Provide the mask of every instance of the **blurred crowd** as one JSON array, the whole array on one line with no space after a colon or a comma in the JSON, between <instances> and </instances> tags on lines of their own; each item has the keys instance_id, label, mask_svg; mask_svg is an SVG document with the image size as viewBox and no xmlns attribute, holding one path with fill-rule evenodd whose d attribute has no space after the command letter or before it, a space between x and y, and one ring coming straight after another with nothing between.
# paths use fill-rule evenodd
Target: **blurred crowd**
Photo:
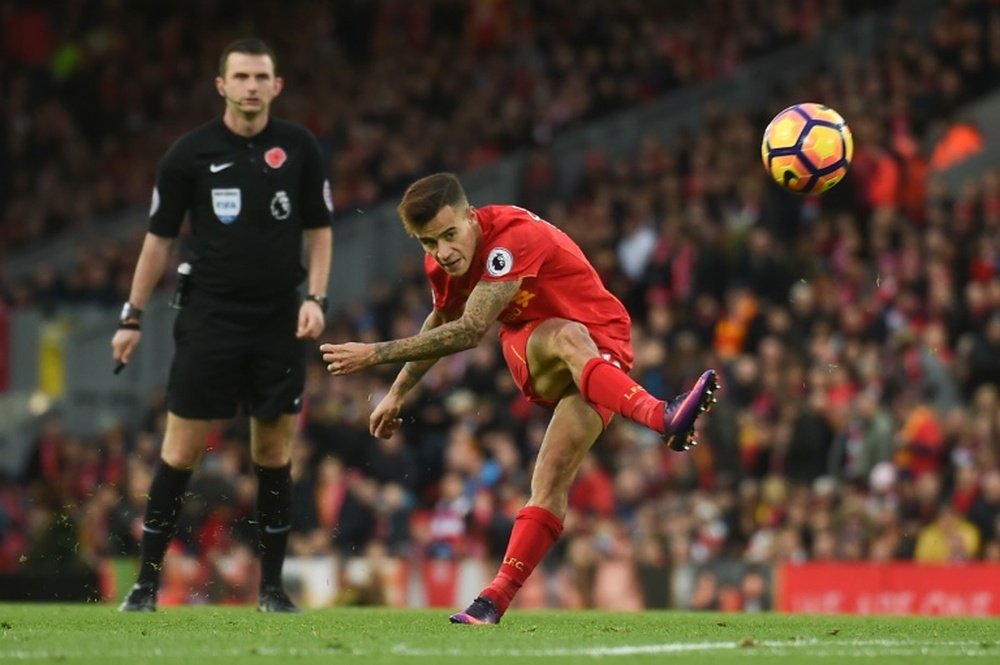
<instances>
[{"instance_id":1,"label":"blurred crowd","mask_svg":"<svg viewBox=\"0 0 1000 665\"><path fill-rule=\"evenodd\" d=\"M156 161L180 134L222 112L213 84L218 54L235 37L250 34L266 37L278 54L279 73L289 82L276 106L278 114L312 128L331 161L333 197L339 210L352 211L395 196L410 180L431 170L461 171L484 165L519 147L546 144L558 131L686 85L728 74L748 58L803 40L816 38L848 17L883 4L872 0L801 1L713 0L707 2L618 2L547 0L363 0L274 3L208 1L189 7L83 0L51 4L5 0L0 6L0 116L6 129L0 142L0 223L0 255L58 232L94 226L95 220L132 207L148 205Z\"/></svg>"},{"instance_id":2,"label":"blurred crowd","mask_svg":"<svg viewBox=\"0 0 1000 665\"><path fill-rule=\"evenodd\" d=\"M512 143L481 130L485 154L536 141L517 201L573 235L634 316L635 377L661 398L683 391L706 366L719 368L724 389L691 454L672 453L651 433L617 418L594 447L573 487L564 535L542 566L553 580L548 602L568 607L592 606L766 609L770 566L805 561L1000 561L1000 172L981 173L952 195L936 179L951 131L964 126L954 112L1000 84L1000 12L993 2L953 1L937 17L927 42L900 19L872 59L852 58L775 100L774 109L805 99L822 99L843 113L854 130L857 149L848 178L823 197L795 198L768 182L759 162L759 135L767 120L733 109L706 109L706 131L668 143L649 135L635 155L618 160L593 150L570 194L556 190L556 164L534 135L551 106L531 107L532 129ZM310 367L299 436L292 454L296 520L289 547L294 555L440 560L500 558L515 514L528 497L530 467L549 416L519 396L491 339L472 351L442 360L416 390L395 438L375 441L367 433L368 414L393 379L395 367L331 379L318 363ZM25 476L0 488L0 570L136 554L144 496L163 430L163 402L158 397L138 431L113 426L97 441L84 440L49 420ZM253 482L244 423L221 423L194 478L174 551L176 566L235 594L241 589L233 559L251 561ZM411 138L375 129L387 116L356 117L361 108L301 98L302 109L329 110L337 128L365 127L378 136L344 136L328 145L355 157L333 167L345 202L366 189L348 184L361 173L376 200L425 167L467 168L472 151L460 147L452 157L424 153L409 171L390 155ZM420 265L404 266L402 283L375 284L369 300L332 317L324 340L377 340L417 333L430 305ZM726 48L693 49L687 75L667 50L674 77L653 85L651 95L731 67L760 48L753 22ZM458 73L502 76L509 62L466 34ZM373 29L365 57L388 68L387 50L420 36L389 20L382 44ZM414 89L413 104L401 104L398 88L370 108L401 114L392 123L408 128L407 113L433 113ZM94 264L107 266L110 288L122 293L109 260L129 261L132 247L94 253ZM566 53L535 53L518 67L548 72ZM503 7L510 19L530 17L536 4L476 2L469 7ZM795 17L794 7L838 7L837 3L778 3L772 15ZM707 11L686 17L708 35L721 34ZM438 1L417 13L454 15L455 4ZM648 34L652 44L675 44L678 34ZM638 84L609 106L637 103ZM29 289L23 304L54 297ZM406 14L411 3L374 3ZM640 4L615 2L616 11L638 12ZM539 11L555 12L562 3L538 3ZM627 58L622 69L633 75L641 70ZM474 102L466 120L479 128ZM288 57L307 72L311 60ZM599 104L571 120L591 118ZM354 12L371 4L345 3Z\"/></svg>"}]
</instances>

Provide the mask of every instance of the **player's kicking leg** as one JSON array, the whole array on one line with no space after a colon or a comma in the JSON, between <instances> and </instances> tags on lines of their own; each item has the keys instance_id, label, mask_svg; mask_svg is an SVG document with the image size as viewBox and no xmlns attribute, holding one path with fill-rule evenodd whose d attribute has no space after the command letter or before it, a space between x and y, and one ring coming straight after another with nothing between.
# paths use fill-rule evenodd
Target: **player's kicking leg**
<instances>
[{"instance_id":1,"label":"player's kicking leg","mask_svg":"<svg viewBox=\"0 0 1000 665\"><path fill-rule=\"evenodd\" d=\"M528 339L526 351L533 386L538 394L545 396L544 387L537 384L551 377L571 376L584 399L590 403L643 425L661 434L669 447L677 451L684 451L695 445L695 423L699 414L710 409L719 386L716 372L710 369L703 372L690 390L666 402L653 396L626 373L615 359L613 347L610 354L602 354L587 328L580 323L564 319L549 319L539 324ZM620 342L619 358L629 355L626 342Z\"/></svg>"}]
</instances>

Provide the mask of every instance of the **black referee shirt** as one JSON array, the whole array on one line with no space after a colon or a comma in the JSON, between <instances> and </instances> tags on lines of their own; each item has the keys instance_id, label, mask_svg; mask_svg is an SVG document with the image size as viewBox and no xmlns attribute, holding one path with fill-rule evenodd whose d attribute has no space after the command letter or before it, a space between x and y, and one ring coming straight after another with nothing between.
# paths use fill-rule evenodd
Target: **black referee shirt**
<instances>
[{"instance_id":1,"label":"black referee shirt","mask_svg":"<svg viewBox=\"0 0 1000 665\"><path fill-rule=\"evenodd\" d=\"M302 229L329 227L332 217L332 198L319 146L314 136L299 125L271 117L263 132L247 139L231 132L219 117L180 137L160 162L150 212L150 232L161 237L177 237L186 212L189 216L193 235L192 288L216 297L244 301L281 296L295 290L306 274L302 264Z\"/></svg>"}]
</instances>

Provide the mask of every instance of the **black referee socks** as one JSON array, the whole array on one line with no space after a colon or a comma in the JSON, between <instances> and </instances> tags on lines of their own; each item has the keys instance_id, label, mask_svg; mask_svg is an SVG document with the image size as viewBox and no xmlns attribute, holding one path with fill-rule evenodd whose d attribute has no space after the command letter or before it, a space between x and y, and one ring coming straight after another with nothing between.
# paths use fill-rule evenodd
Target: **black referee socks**
<instances>
[{"instance_id":1,"label":"black referee socks","mask_svg":"<svg viewBox=\"0 0 1000 665\"><path fill-rule=\"evenodd\" d=\"M281 586L281 574L289 533L291 529L291 487L290 464L281 467L271 468L254 465L258 480L256 514L260 536L261 586Z\"/></svg>"},{"instance_id":2,"label":"black referee socks","mask_svg":"<svg viewBox=\"0 0 1000 665\"><path fill-rule=\"evenodd\" d=\"M192 470L178 470L168 465L161 459L156 467L149 491L149 496L142 529L140 569L137 582L141 584L158 588L164 555L169 542L175 532L185 490L192 474Z\"/></svg>"}]
</instances>

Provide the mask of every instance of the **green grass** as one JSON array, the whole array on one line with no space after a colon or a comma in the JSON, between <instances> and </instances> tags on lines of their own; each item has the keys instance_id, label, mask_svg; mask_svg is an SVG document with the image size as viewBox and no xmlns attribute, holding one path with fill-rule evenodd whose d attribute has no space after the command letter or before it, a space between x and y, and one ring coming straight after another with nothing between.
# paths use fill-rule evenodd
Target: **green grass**
<instances>
[{"instance_id":1,"label":"green grass","mask_svg":"<svg viewBox=\"0 0 1000 665\"><path fill-rule=\"evenodd\" d=\"M587 611L511 612L500 626L474 627L449 625L444 610L330 609L294 615L263 615L248 607L204 607L166 608L154 614L120 614L110 605L0 604L0 661L149 664L186 663L325 663L461 663L472 665L505 661L511 663L576 663L598 660L620 663L770 663L838 665L842 663L933 663L1000 662L1000 622L994 619L722 614L659 612L628 614Z\"/></svg>"}]
</instances>

